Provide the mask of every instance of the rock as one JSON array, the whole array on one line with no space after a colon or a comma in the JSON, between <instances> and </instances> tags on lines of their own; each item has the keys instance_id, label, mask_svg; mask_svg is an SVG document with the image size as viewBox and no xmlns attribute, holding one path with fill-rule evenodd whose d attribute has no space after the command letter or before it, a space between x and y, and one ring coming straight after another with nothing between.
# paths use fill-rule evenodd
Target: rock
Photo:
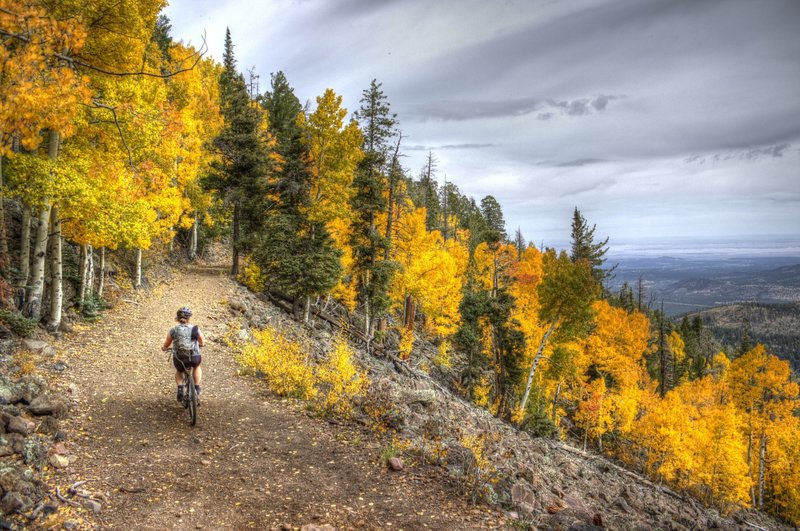
<instances>
[{"instance_id":1,"label":"rock","mask_svg":"<svg viewBox=\"0 0 800 531\"><path fill-rule=\"evenodd\" d=\"M401 459L397 457L391 457L388 461L388 466L391 470L395 471L399 471L403 470L403 463Z\"/></svg>"},{"instance_id":2,"label":"rock","mask_svg":"<svg viewBox=\"0 0 800 531\"><path fill-rule=\"evenodd\" d=\"M563 502L571 509L582 519L589 521L593 519L593 513L582 499L573 495L565 495L563 498Z\"/></svg>"},{"instance_id":3,"label":"rock","mask_svg":"<svg viewBox=\"0 0 800 531\"><path fill-rule=\"evenodd\" d=\"M91 499L83 499L81 503L84 508L89 511L95 514L99 514L102 509L101 503L95 500Z\"/></svg>"},{"instance_id":4,"label":"rock","mask_svg":"<svg viewBox=\"0 0 800 531\"><path fill-rule=\"evenodd\" d=\"M33 399L30 403L27 408L31 413L38 416L51 415L58 417L63 416L66 409L62 401L52 400L48 395L40 395Z\"/></svg>"},{"instance_id":5,"label":"rock","mask_svg":"<svg viewBox=\"0 0 800 531\"><path fill-rule=\"evenodd\" d=\"M228 303L229 308L235 311L245 313L248 309L245 303L239 300L235 299L230 299Z\"/></svg>"},{"instance_id":6,"label":"rock","mask_svg":"<svg viewBox=\"0 0 800 531\"><path fill-rule=\"evenodd\" d=\"M615 506L618 508L623 512L628 514L632 514L634 512L633 510L624 498L620 498L616 501Z\"/></svg>"},{"instance_id":7,"label":"rock","mask_svg":"<svg viewBox=\"0 0 800 531\"><path fill-rule=\"evenodd\" d=\"M50 448L50 454L61 455L65 455L70 454L64 442L57 442Z\"/></svg>"},{"instance_id":8,"label":"rock","mask_svg":"<svg viewBox=\"0 0 800 531\"><path fill-rule=\"evenodd\" d=\"M68 366L68 365L62 362L56 362L53 366L53 370L57 371L58 372L63 372Z\"/></svg>"},{"instance_id":9,"label":"rock","mask_svg":"<svg viewBox=\"0 0 800 531\"><path fill-rule=\"evenodd\" d=\"M18 492L11 491L13 492L7 492L0 502L0 508L5 515L13 512L25 512L32 507L33 503L29 497Z\"/></svg>"},{"instance_id":10,"label":"rock","mask_svg":"<svg viewBox=\"0 0 800 531\"><path fill-rule=\"evenodd\" d=\"M39 340L33 339L23 339L21 343L22 348L34 352L40 352L49 346L47 342Z\"/></svg>"},{"instance_id":11,"label":"rock","mask_svg":"<svg viewBox=\"0 0 800 531\"><path fill-rule=\"evenodd\" d=\"M45 416L37 428L37 432L44 434L55 436L59 432L60 424L59 420L52 416Z\"/></svg>"},{"instance_id":12,"label":"rock","mask_svg":"<svg viewBox=\"0 0 800 531\"><path fill-rule=\"evenodd\" d=\"M34 435L26 438L20 448L14 448L23 458L25 463L34 466L38 469L41 469L44 464L47 457L47 447L48 445L45 439L39 436Z\"/></svg>"},{"instance_id":13,"label":"rock","mask_svg":"<svg viewBox=\"0 0 800 531\"><path fill-rule=\"evenodd\" d=\"M34 432L35 427L35 423L20 416L10 416L8 420L7 427L8 432L13 433L17 433L26 436Z\"/></svg>"},{"instance_id":14,"label":"rock","mask_svg":"<svg viewBox=\"0 0 800 531\"><path fill-rule=\"evenodd\" d=\"M421 404L425 406L429 406L435 403L437 395L433 389L424 389L418 390L414 389L410 389L405 391L402 398L405 403L409 405L416 404Z\"/></svg>"},{"instance_id":15,"label":"rock","mask_svg":"<svg viewBox=\"0 0 800 531\"><path fill-rule=\"evenodd\" d=\"M62 525L63 529L67 530L71 530L78 529L80 524L81 523L77 520L73 519L67 519Z\"/></svg>"},{"instance_id":16,"label":"rock","mask_svg":"<svg viewBox=\"0 0 800 531\"><path fill-rule=\"evenodd\" d=\"M36 375L26 375L19 380L17 384L21 392L21 403L29 404L37 397L45 393L48 389L48 383L43 377Z\"/></svg>"},{"instance_id":17,"label":"rock","mask_svg":"<svg viewBox=\"0 0 800 531\"><path fill-rule=\"evenodd\" d=\"M319 525L315 524L308 524L301 526L300 531L335 531L335 529L332 525L328 524Z\"/></svg>"},{"instance_id":18,"label":"rock","mask_svg":"<svg viewBox=\"0 0 800 531\"><path fill-rule=\"evenodd\" d=\"M48 461L53 468L61 469L66 468L69 464L69 460L65 456L57 454L53 454L49 456Z\"/></svg>"},{"instance_id":19,"label":"rock","mask_svg":"<svg viewBox=\"0 0 800 531\"><path fill-rule=\"evenodd\" d=\"M536 499L535 494L531 488L523 481L519 481L512 486L511 491L511 500L513 505L518 506L523 503L532 506L536 505Z\"/></svg>"}]
</instances>

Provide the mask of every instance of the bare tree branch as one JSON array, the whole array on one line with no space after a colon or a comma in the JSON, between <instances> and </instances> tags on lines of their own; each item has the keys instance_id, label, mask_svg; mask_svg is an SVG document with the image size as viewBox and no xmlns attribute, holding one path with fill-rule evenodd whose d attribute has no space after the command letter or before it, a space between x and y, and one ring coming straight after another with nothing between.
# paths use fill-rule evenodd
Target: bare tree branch
<instances>
[{"instance_id":1,"label":"bare tree branch","mask_svg":"<svg viewBox=\"0 0 800 531\"><path fill-rule=\"evenodd\" d=\"M114 121L122 142L127 152L129 165L132 171L136 174L136 170L132 159L132 154L129 146L122 131L120 124L118 120L115 108L109 105L104 104L96 100L93 100L93 105L95 108L99 108L108 110L112 113Z\"/></svg>"}]
</instances>

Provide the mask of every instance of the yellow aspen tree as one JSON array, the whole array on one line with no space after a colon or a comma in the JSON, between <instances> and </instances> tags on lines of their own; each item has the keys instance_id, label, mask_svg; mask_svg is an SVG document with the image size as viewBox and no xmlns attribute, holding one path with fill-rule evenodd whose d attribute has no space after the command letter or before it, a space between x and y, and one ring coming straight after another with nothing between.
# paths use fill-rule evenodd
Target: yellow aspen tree
<instances>
[{"instance_id":1,"label":"yellow aspen tree","mask_svg":"<svg viewBox=\"0 0 800 531\"><path fill-rule=\"evenodd\" d=\"M769 457L773 451L773 445L770 441L772 432L783 423L790 419L798 406L798 384L790 379L790 364L770 354L759 344L732 362L728 373L728 377L733 399L746 416L747 462L754 487L751 492L751 501L754 506L761 508L765 507L766 483L773 481L769 469Z\"/></svg>"}]
</instances>

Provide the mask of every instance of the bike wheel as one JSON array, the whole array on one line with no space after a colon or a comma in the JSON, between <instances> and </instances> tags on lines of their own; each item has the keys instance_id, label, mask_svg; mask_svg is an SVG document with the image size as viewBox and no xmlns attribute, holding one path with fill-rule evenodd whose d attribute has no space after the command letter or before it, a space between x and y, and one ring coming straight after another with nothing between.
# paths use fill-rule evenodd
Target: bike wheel
<instances>
[{"instance_id":1,"label":"bike wheel","mask_svg":"<svg viewBox=\"0 0 800 531\"><path fill-rule=\"evenodd\" d=\"M194 383L194 380L190 371L186 379L186 388L185 395L187 398L188 408L187 406L189 424L193 427L196 423L197 417L197 395Z\"/></svg>"}]
</instances>

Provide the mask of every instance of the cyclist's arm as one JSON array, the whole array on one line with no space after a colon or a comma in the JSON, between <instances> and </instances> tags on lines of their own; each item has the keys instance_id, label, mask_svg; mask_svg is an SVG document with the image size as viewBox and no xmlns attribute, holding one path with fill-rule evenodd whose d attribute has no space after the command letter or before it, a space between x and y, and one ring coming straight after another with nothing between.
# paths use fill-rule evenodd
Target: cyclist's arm
<instances>
[{"instance_id":1,"label":"cyclist's arm","mask_svg":"<svg viewBox=\"0 0 800 531\"><path fill-rule=\"evenodd\" d=\"M165 341L162 347L162 351L166 351L170 346L172 343L172 338L170 334L168 333L166 337Z\"/></svg>"},{"instance_id":2,"label":"cyclist's arm","mask_svg":"<svg viewBox=\"0 0 800 531\"><path fill-rule=\"evenodd\" d=\"M205 346L204 345L204 338L198 327L197 335L198 345L201 347Z\"/></svg>"}]
</instances>

